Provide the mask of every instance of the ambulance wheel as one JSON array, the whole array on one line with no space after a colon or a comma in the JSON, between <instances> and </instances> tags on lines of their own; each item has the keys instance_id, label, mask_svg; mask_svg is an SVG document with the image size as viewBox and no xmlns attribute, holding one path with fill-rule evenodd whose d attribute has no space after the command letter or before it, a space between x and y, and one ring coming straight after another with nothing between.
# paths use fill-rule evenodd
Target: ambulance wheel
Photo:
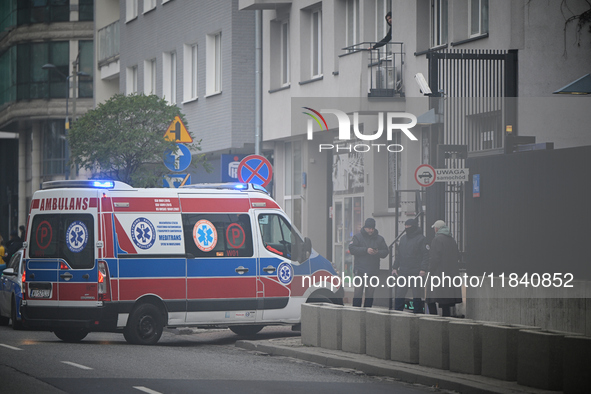
<instances>
[{"instance_id":1,"label":"ambulance wheel","mask_svg":"<svg viewBox=\"0 0 591 394\"><path fill-rule=\"evenodd\" d=\"M313 295L305 302L308 303L327 303L331 304L333 303L331 299L323 295Z\"/></svg>"},{"instance_id":2,"label":"ambulance wheel","mask_svg":"<svg viewBox=\"0 0 591 394\"><path fill-rule=\"evenodd\" d=\"M152 345L157 343L163 332L164 324L161 311L153 304L146 303L141 305L134 310L130 316L127 325L124 330L124 337L126 341L132 344L148 345Z\"/></svg>"},{"instance_id":3,"label":"ambulance wheel","mask_svg":"<svg viewBox=\"0 0 591 394\"><path fill-rule=\"evenodd\" d=\"M65 342L71 343L75 343L79 342L87 336L88 332L84 330L80 329L57 329L53 332L58 338Z\"/></svg>"},{"instance_id":4,"label":"ambulance wheel","mask_svg":"<svg viewBox=\"0 0 591 394\"><path fill-rule=\"evenodd\" d=\"M252 336L256 334L261 331L264 327L263 325L245 325L243 326L233 326L229 327L231 331L238 335L243 336Z\"/></svg>"}]
</instances>

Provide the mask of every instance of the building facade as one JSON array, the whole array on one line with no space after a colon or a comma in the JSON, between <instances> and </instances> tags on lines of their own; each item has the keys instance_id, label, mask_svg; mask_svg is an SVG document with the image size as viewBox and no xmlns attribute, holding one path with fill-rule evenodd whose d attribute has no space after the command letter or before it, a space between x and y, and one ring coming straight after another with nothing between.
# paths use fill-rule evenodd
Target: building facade
<instances>
[{"instance_id":1,"label":"building facade","mask_svg":"<svg viewBox=\"0 0 591 394\"><path fill-rule=\"evenodd\" d=\"M379 0L240 0L240 9L246 11L263 10L263 141L275 148L275 194L303 233L313 239L315 249L331 257L336 268L347 275L352 274L352 260L346 249L352 236L361 229L365 217L375 216L379 230L389 244L403 229L404 221L422 212L428 238L434 235L429 225L437 219L447 220L462 251L466 250L465 198L473 182L446 182L427 187L417 181L417 169L424 163L438 169L464 169L466 159L479 156L517 154L519 149L559 149L591 145L588 129L588 97L559 95L552 93L589 72L588 65L591 58L590 36L587 26L579 27L577 16L590 11L586 1L549 2L468 0L383 1ZM415 115L417 123L411 130L415 139L389 123L399 124L389 113ZM389 31L383 17L392 11L392 42L378 50L365 51ZM348 115L349 141L345 141L334 109ZM383 259L382 267L387 274L387 262ZM417 82L422 74L425 84Z\"/></svg>"},{"instance_id":2,"label":"building facade","mask_svg":"<svg viewBox=\"0 0 591 394\"><path fill-rule=\"evenodd\" d=\"M8 222L12 231L25 223L32 194L39 189L42 182L76 176L66 164L68 158L65 134L70 120L84 113L93 106L94 0L68 0L52 2L25 2L14 0L2 1L0 46L0 131L18 135L18 145L2 138L3 153L10 156L10 163L5 162L4 170L11 174L4 179L2 190L10 193L9 201L4 201L1 215L2 233L8 232Z\"/></svg>"},{"instance_id":3,"label":"building facade","mask_svg":"<svg viewBox=\"0 0 591 394\"><path fill-rule=\"evenodd\" d=\"M149 1L127 0L118 2L118 20L108 16L112 10L97 13L97 17L106 16L97 29L98 40L105 43L98 49L106 51L98 55L97 65L103 81L107 82L103 91L99 92L101 99L107 99L117 88L120 93L155 94L180 107L187 120L186 126L201 143L202 150L213 169L211 174L202 169L190 170L192 183L221 181L223 171L228 172L228 164L222 165L221 155L231 155L232 160L254 152L255 117L254 92L255 75L254 62L254 14L238 11L238 1L223 2L215 1L183 2L174 0L164 1ZM115 35L119 35L119 49L115 49Z\"/></svg>"}]
</instances>

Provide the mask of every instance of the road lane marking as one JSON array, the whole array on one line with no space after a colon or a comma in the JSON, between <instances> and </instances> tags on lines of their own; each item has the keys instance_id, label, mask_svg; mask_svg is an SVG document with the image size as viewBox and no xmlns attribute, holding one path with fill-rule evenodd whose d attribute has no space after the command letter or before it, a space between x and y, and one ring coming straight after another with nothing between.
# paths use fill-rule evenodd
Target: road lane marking
<instances>
[{"instance_id":1,"label":"road lane marking","mask_svg":"<svg viewBox=\"0 0 591 394\"><path fill-rule=\"evenodd\" d=\"M163 394L159 392L145 387L143 386L133 386L133 388L146 393L151 394Z\"/></svg>"},{"instance_id":2,"label":"road lane marking","mask_svg":"<svg viewBox=\"0 0 591 394\"><path fill-rule=\"evenodd\" d=\"M82 369L87 370L91 370L94 369L83 365L68 361L62 361L62 363L72 366Z\"/></svg>"},{"instance_id":3,"label":"road lane marking","mask_svg":"<svg viewBox=\"0 0 591 394\"><path fill-rule=\"evenodd\" d=\"M0 346L5 347L12 350L19 350L17 351L24 350L22 349L8 345L4 344L0 344Z\"/></svg>"}]
</instances>

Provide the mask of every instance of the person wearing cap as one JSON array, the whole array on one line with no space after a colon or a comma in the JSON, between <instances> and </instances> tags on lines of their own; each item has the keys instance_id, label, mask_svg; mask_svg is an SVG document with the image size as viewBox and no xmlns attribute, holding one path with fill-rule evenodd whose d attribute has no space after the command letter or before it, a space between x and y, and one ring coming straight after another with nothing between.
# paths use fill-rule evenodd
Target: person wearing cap
<instances>
[{"instance_id":1,"label":"person wearing cap","mask_svg":"<svg viewBox=\"0 0 591 394\"><path fill-rule=\"evenodd\" d=\"M453 238L450 230L443 220L437 220L432 226L436 234L430 246L429 273L431 277L436 276L441 277L444 275L452 278L459 275L459 262L460 256L457 244ZM429 309L429 314L437 314L437 308L436 304L438 304L442 311L442 316L451 316L451 307L458 303L462 303L461 289L448 282L446 287L442 281L441 286L431 288L430 284L427 285L426 301Z\"/></svg>"},{"instance_id":2,"label":"person wearing cap","mask_svg":"<svg viewBox=\"0 0 591 394\"><path fill-rule=\"evenodd\" d=\"M400 283L405 283L405 286L397 286L395 290L395 310L402 311L405 305L405 297L409 289L412 289L413 299L413 309L414 313L423 313L423 301L422 299L424 292L422 281L410 278L424 277L428 269L429 261L429 247L427 241L420 228L416 219L410 219L405 222L405 233L400 240L397 248L392 275L397 276L405 277L406 281L400 281Z\"/></svg>"},{"instance_id":3,"label":"person wearing cap","mask_svg":"<svg viewBox=\"0 0 591 394\"><path fill-rule=\"evenodd\" d=\"M379 235L378 231L375 227L375 220L372 218L367 218L361 231L354 236L349 246L350 253L355 257L354 264L354 272L355 276L377 276L379 272L380 259L387 257L389 253L386 243L383 237ZM355 287L353 299L353 306L361 307L363 294L365 290L365 300L362 306L370 308L373 304L373 296L375 289L365 283L361 286Z\"/></svg>"}]
</instances>

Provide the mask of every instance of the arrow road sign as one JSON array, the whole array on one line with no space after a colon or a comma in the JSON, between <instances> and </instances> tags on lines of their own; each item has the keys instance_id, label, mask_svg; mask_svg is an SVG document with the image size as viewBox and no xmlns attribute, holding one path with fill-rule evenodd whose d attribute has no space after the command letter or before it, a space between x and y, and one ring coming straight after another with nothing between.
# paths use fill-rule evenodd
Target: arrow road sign
<instances>
[{"instance_id":1,"label":"arrow road sign","mask_svg":"<svg viewBox=\"0 0 591 394\"><path fill-rule=\"evenodd\" d=\"M186 146L177 143L178 148L175 153L170 150L165 151L164 158L164 163L167 168L172 171L179 172L184 170L189 167L192 158L190 150Z\"/></svg>"}]
</instances>

